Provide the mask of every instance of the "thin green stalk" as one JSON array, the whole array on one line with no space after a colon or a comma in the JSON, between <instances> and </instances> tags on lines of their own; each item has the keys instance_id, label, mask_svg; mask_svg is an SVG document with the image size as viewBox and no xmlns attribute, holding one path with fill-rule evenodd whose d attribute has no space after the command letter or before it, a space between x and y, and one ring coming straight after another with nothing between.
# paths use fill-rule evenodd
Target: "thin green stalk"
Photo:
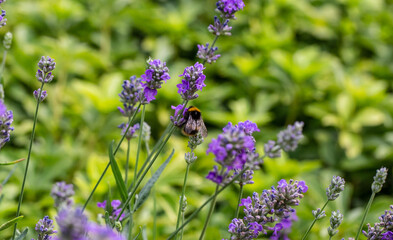
<instances>
[{"instance_id":1,"label":"thin green stalk","mask_svg":"<svg viewBox=\"0 0 393 240\"><path fill-rule=\"evenodd\" d=\"M355 240L357 240L359 236L363 226L366 218L368 214L370 208L376 194L377 193L373 192L369 200L366 208L362 218L361 223L358 230Z\"/></svg>"},{"instance_id":2,"label":"thin green stalk","mask_svg":"<svg viewBox=\"0 0 393 240\"><path fill-rule=\"evenodd\" d=\"M185 173L184 180L182 188L182 192L180 198L178 213L177 221L176 226L176 230L179 227L180 219L182 212L182 207L184 199L186 185L189 171L191 163L187 163L186 171ZM191 152L193 151L192 149Z\"/></svg>"},{"instance_id":3,"label":"thin green stalk","mask_svg":"<svg viewBox=\"0 0 393 240\"><path fill-rule=\"evenodd\" d=\"M125 184L127 187L128 181L128 173L129 163L130 147L130 139L127 139L127 151L126 160L125 175Z\"/></svg>"},{"instance_id":4,"label":"thin green stalk","mask_svg":"<svg viewBox=\"0 0 393 240\"><path fill-rule=\"evenodd\" d=\"M3 57L0 69L0 84L3 84L4 86L3 76L2 78L4 71L6 58L7 54L7 50L4 50Z\"/></svg>"},{"instance_id":5,"label":"thin green stalk","mask_svg":"<svg viewBox=\"0 0 393 240\"><path fill-rule=\"evenodd\" d=\"M240 177L247 169L248 168L245 168L229 182L225 185L219 190L204 202L198 209L194 211L182 225L173 232L172 231L171 235L167 238L168 240L174 238L176 234L186 226L192 219L196 217L201 210L211 201L215 198L224 190Z\"/></svg>"},{"instance_id":6,"label":"thin green stalk","mask_svg":"<svg viewBox=\"0 0 393 240\"><path fill-rule=\"evenodd\" d=\"M45 82L42 82L40 89L39 95L38 95L36 108L34 118L32 130L28 152L28 154L26 164L23 181L22 180L22 185L19 197L18 205L17 210L16 217L19 217L20 213L21 204L23 200L23 197L25 185L26 180L29 166L31 153L32 149L33 141L35 133L36 123L37 123L38 113L40 102L40 97L42 93ZM13 235L12 239L16 238L15 237L17 227L17 223L15 223L14 228Z\"/></svg>"},{"instance_id":7,"label":"thin green stalk","mask_svg":"<svg viewBox=\"0 0 393 240\"><path fill-rule=\"evenodd\" d=\"M182 218L181 216L182 220L181 222L183 225L184 221L185 212L182 212ZM184 232L184 227L181 231L180 240L182 240Z\"/></svg>"},{"instance_id":8,"label":"thin green stalk","mask_svg":"<svg viewBox=\"0 0 393 240\"><path fill-rule=\"evenodd\" d=\"M219 184L217 184L213 200L210 206L210 207L207 218L205 221L205 223L203 229L199 238L199 240L203 240L205 233L211 217L214 210L215 205L216 203L217 193L219 188Z\"/></svg>"},{"instance_id":9,"label":"thin green stalk","mask_svg":"<svg viewBox=\"0 0 393 240\"><path fill-rule=\"evenodd\" d=\"M330 240L332 239L332 236L330 236L329 239Z\"/></svg>"},{"instance_id":10,"label":"thin green stalk","mask_svg":"<svg viewBox=\"0 0 393 240\"><path fill-rule=\"evenodd\" d=\"M243 186L241 183L239 193L237 206L235 216L235 218L238 218L240 206L241 201L243 193Z\"/></svg>"},{"instance_id":11,"label":"thin green stalk","mask_svg":"<svg viewBox=\"0 0 393 240\"><path fill-rule=\"evenodd\" d=\"M157 205L156 190L154 185L151 191L153 199L153 240L157 239L156 238L157 232ZM146 154L149 155L150 153L150 149L147 141L145 141ZM151 167L151 174L153 177L153 170Z\"/></svg>"},{"instance_id":12,"label":"thin green stalk","mask_svg":"<svg viewBox=\"0 0 393 240\"><path fill-rule=\"evenodd\" d=\"M302 240L305 240L306 239L308 235L315 223L318 219L319 214L323 213L322 212L325 208L329 202L331 200L327 200L322 208L320 213L317 215L311 224L306 232L302 238Z\"/></svg>"},{"instance_id":13,"label":"thin green stalk","mask_svg":"<svg viewBox=\"0 0 393 240\"><path fill-rule=\"evenodd\" d=\"M176 127L172 127L167 137L164 141L162 145L158 150L154 157L151 161L148 166L142 174L140 178L138 178L138 180L136 184L133 188L126 201L124 204L125 206L129 204L131 200L134 196L137 190L137 189L146 175L149 170L154 163L156 159L162 150L169 138L173 132L175 128ZM119 221L119 219L121 216L121 215L125 210L125 208L123 208L119 214L116 220L117 221Z\"/></svg>"},{"instance_id":14,"label":"thin green stalk","mask_svg":"<svg viewBox=\"0 0 393 240\"><path fill-rule=\"evenodd\" d=\"M82 213L84 211L95 192L97 188L104 176L110 165L110 163L109 161L106 167L100 177L93 189L85 203L82 209ZM129 129L131 125L131 123L134 119L140 108L141 104L139 104L137 108L129 122L128 121L128 126L125 132L125 133L128 132ZM125 137L125 134L124 134L118 144L113 154L113 156L115 156L120 147L120 146L123 141Z\"/></svg>"},{"instance_id":15,"label":"thin green stalk","mask_svg":"<svg viewBox=\"0 0 393 240\"><path fill-rule=\"evenodd\" d=\"M139 132L138 143L136 159L134 170L134 178L133 182L136 182L137 176L138 163L139 159L140 152L142 140L142 136L143 126L145 114L145 106L147 105L143 105L140 123L140 128L139 126L140 131ZM134 200L134 198L131 199L131 203L129 206L130 211L129 224L130 222L129 239L133 238L132 237L133 225L133 216L132 207ZM129 183L126 183L126 187L128 184Z\"/></svg>"}]
</instances>

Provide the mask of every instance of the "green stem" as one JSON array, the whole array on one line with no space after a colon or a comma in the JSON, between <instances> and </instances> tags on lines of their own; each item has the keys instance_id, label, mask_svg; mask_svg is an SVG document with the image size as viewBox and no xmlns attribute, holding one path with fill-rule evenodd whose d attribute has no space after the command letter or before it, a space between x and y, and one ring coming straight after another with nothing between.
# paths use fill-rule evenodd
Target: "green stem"
<instances>
[{"instance_id":1,"label":"green stem","mask_svg":"<svg viewBox=\"0 0 393 240\"><path fill-rule=\"evenodd\" d=\"M130 139L127 139L127 151L126 160L125 175L125 184L127 187L128 181L128 175L129 163L130 147Z\"/></svg>"},{"instance_id":2,"label":"green stem","mask_svg":"<svg viewBox=\"0 0 393 240\"><path fill-rule=\"evenodd\" d=\"M154 185L151 191L153 198L153 240L157 239L156 238L157 228L157 205L156 190ZM145 141L146 154L148 155L150 154L150 150L149 145L147 141ZM151 170L151 175L153 176L154 173L152 167Z\"/></svg>"},{"instance_id":3,"label":"green stem","mask_svg":"<svg viewBox=\"0 0 393 240\"><path fill-rule=\"evenodd\" d=\"M238 199L236 211L235 216L235 218L238 218L240 207L241 200L243 195L243 186L241 183L240 187Z\"/></svg>"},{"instance_id":4,"label":"green stem","mask_svg":"<svg viewBox=\"0 0 393 240\"><path fill-rule=\"evenodd\" d=\"M376 194L377 193L373 192L369 200L366 208L362 218L361 223L358 230L355 240L357 240L359 236L363 226L366 218L368 214L370 208Z\"/></svg>"},{"instance_id":5,"label":"green stem","mask_svg":"<svg viewBox=\"0 0 393 240\"><path fill-rule=\"evenodd\" d=\"M321 210L320 213L317 215L311 224L306 232L302 238L302 240L305 240L306 239L308 235L315 223L318 219L319 214L320 214L322 213L322 212L325 208L329 202L331 200L327 200Z\"/></svg>"},{"instance_id":6,"label":"green stem","mask_svg":"<svg viewBox=\"0 0 393 240\"><path fill-rule=\"evenodd\" d=\"M45 82L42 82L40 89L39 95L38 95L36 108L34 118L32 130L28 152L28 154L26 164L23 181L22 180L22 185L19 197L18 205L17 210L16 217L19 217L20 213L21 204L23 200L23 197L25 185L26 180L29 166L31 153L32 149L33 141L35 133L36 123L37 123L38 113L40 102L40 97L42 93ZM15 239L15 236L17 227L17 223L15 223L14 228L13 235L12 239Z\"/></svg>"},{"instance_id":7,"label":"green stem","mask_svg":"<svg viewBox=\"0 0 393 240\"><path fill-rule=\"evenodd\" d=\"M82 213L84 211L92 197L97 188L104 176L110 165L110 163L109 161L106 167L100 177L93 189L85 203L82 209ZM128 123L128 126L125 132L125 133L128 132L129 129L131 125L131 123L134 119L136 115L139 111L141 104L139 104L136 110ZM120 147L120 146L124 139L126 134L124 134L118 144L113 154L113 156L115 156Z\"/></svg>"},{"instance_id":8,"label":"green stem","mask_svg":"<svg viewBox=\"0 0 393 240\"><path fill-rule=\"evenodd\" d=\"M330 236L329 239L330 240L332 239L332 236Z\"/></svg>"},{"instance_id":9,"label":"green stem","mask_svg":"<svg viewBox=\"0 0 393 240\"><path fill-rule=\"evenodd\" d=\"M150 162L146 169L145 170L138 179L137 183L136 184L132 189L131 193L129 193L129 195L125 203L124 204L125 206L129 204L131 200L134 196L137 190L137 189L146 175L149 170L154 163L160 153L174 131L176 127L172 127L167 137L164 141L160 148L157 152L154 157ZM117 221L119 221L119 219L124 211L126 210L123 207L116 220Z\"/></svg>"},{"instance_id":10,"label":"green stem","mask_svg":"<svg viewBox=\"0 0 393 240\"><path fill-rule=\"evenodd\" d=\"M213 195L208 199L196 210L188 217L188 219L167 238L168 240L174 238L174 236L188 224L192 219L196 217L201 210L211 201L215 198L224 190L240 177L247 169L248 168L245 168L229 182L225 185Z\"/></svg>"},{"instance_id":11,"label":"green stem","mask_svg":"<svg viewBox=\"0 0 393 240\"><path fill-rule=\"evenodd\" d=\"M133 182L136 182L137 176L138 163L139 159L140 152L142 140L142 133L144 120L145 114L145 106L147 105L143 105L142 113L141 117L140 126L139 125L140 132L138 140L138 145L136 159L135 167L134 172L134 178Z\"/></svg>"},{"instance_id":12,"label":"green stem","mask_svg":"<svg viewBox=\"0 0 393 240\"><path fill-rule=\"evenodd\" d=\"M182 220L181 222L183 225L184 221L185 212L182 212ZM181 231L180 240L182 240L184 232L184 227Z\"/></svg>"},{"instance_id":13,"label":"green stem","mask_svg":"<svg viewBox=\"0 0 393 240\"><path fill-rule=\"evenodd\" d=\"M3 76L2 78L4 71L6 58L7 54L7 50L4 50L3 57L0 69L0 84L3 84L4 86Z\"/></svg>"},{"instance_id":14,"label":"green stem","mask_svg":"<svg viewBox=\"0 0 393 240\"><path fill-rule=\"evenodd\" d=\"M185 173L184 180L182 188L182 192L180 198L178 213L177 221L176 226L176 230L179 226L180 220L182 212L182 207L184 199L186 185L189 171L190 167L191 164L187 163L186 171ZM191 152L193 151L192 149Z\"/></svg>"},{"instance_id":15,"label":"green stem","mask_svg":"<svg viewBox=\"0 0 393 240\"><path fill-rule=\"evenodd\" d=\"M219 186L219 184L217 184L213 200L210 206L210 207L207 218L205 221L205 223L203 229L199 238L199 240L203 240L205 233L211 217L214 210L214 209L216 202L217 194Z\"/></svg>"}]
</instances>

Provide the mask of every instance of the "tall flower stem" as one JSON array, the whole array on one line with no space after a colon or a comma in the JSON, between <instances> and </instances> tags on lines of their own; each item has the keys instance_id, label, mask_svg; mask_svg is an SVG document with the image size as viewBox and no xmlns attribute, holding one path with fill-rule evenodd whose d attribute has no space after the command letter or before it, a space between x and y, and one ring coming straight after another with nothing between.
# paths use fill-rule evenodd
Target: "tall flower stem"
<instances>
[{"instance_id":1,"label":"tall flower stem","mask_svg":"<svg viewBox=\"0 0 393 240\"><path fill-rule=\"evenodd\" d=\"M192 219L196 217L201 210L210 202L214 199L224 190L240 177L247 169L248 168L244 169L229 182L222 187L214 194L203 203L198 209L194 211L182 225L173 232L172 231L171 235L167 238L168 240L174 238L176 234L184 228Z\"/></svg>"},{"instance_id":2,"label":"tall flower stem","mask_svg":"<svg viewBox=\"0 0 393 240\"><path fill-rule=\"evenodd\" d=\"M38 112L40 103L40 97L37 98L37 103L34 118L32 130L28 152L27 160L26 161L26 165L24 173L24 177L22 183L21 191L20 192L17 210L16 216L17 218L20 214L20 210L23 199L24 190L29 166L32 148L34 138L35 134L35 130L38 116ZM15 223L14 228L13 235L12 239L16 238L15 237L17 227L17 223ZM45 82L42 82L40 89L39 95L37 96L41 96Z\"/></svg>"},{"instance_id":3,"label":"tall flower stem","mask_svg":"<svg viewBox=\"0 0 393 240\"><path fill-rule=\"evenodd\" d=\"M84 211L88 204L95 192L97 188L104 176L108 169L110 165L110 163L109 161L106 167L100 177L93 189L85 203L82 209L82 213ZM128 132L130 127L131 127L131 123L134 119L140 108L141 104L139 104L136 110L130 120L129 119L127 130L126 128L125 133L127 133ZM114 151L113 156L115 156L119 149L121 144L122 143L124 139L126 134L124 134L118 144L115 150Z\"/></svg>"},{"instance_id":4,"label":"tall flower stem","mask_svg":"<svg viewBox=\"0 0 393 240\"><path fill-rule=\"evenodd\" d=\"M369 200L364 213L362 218L361 223L358 230L355 240L357 240L359 236L363 226L366 218L368 214L370 208L376 194L377 193L373 192Z\"/></svg>"},{"instance_id":5,"label":"tall flower stem","mask_svg":"<svg viewBox=\"0 0 393 240\"><path fill-rule=\"evenodd\" d=\"M215 197L214 197L210 206L210 208L206 219L205 222L203 229L199 238L199 240L203 240L205 233L211 217L214 210L214 209L216 202L217 195L219 187L218 183L214 194Z\"/></svg>"},{"instance_id":6,"label":"tall flower stem","mask_svg":"<svg viewBox=\"0 0 393 240\"><path fill-rule=\"evenodd\" d=\"M243 193L243 185L241 184L240 186L238 199L236 211L235 216L235 218L238 218L240 206L241 201Z\"/></svg>"},{"instance_id":7,"label":"tall flower stem","mask_svg":"<svg viewBox=\"0 0 393 240\"><path fill-rule=\"evenodd\" d=\"M185 173L184 180L182 188L182 192L180 198L178 213L176 227L176 230L179 226L181 215L183 202L184 200L185 190L187 182L188 175L191 163L187 163L186 171ZM192 149L191 153L193 151Z\"/></svg>"},{"instance_id":8,"label":"tall flower stem","mask_svg":"<svg viewBox=\"0 0 393 240\"><path fill-rule=\"evenodd\" d=\"M302 240L305 240L306 239L308 235L315 223L318 219L318 215L319 216L320 213L321 214L329 202L331 200L327 200L322 208L320 212L314 219L313 221L306 232L302 238Z\"/></svg>"},{"instance_id":9,"label":"tall flower stem","mask_svg":"<svg viewBox=\"0 0 393 240\"><path fill-rule=\"evenodd\" d=\"M138 140L138 145L136 159L135 167L134 172L134 180L132 181L136 182L137 176L138 163L139 159L140 152L142 140L142 136L143 126L145 114L145 106L147 105L143 105L142 113L141 117L140 126L139 125L140 132Z\"/></svg>"},{"instance_id":10,"label":"tall flower stem","mask_svg":"<svg viewBox=\"0 0 393 240\"><path fill-rule=\"evenodd\" d=\"M3 55L3 57L0 68L0 84L3 84L4 86L3 76L5 65L7 53L7 50L4 50Z\"/></svg>"},{"instance_id":11,"label":"tall flower stem","mask_svg":"<svg viewBox=\"0 0 393 240\"><path fill-rule=\"evenodd\" d=\"M127 151L126 160L125 175L125 183L127 187L128 181L128 173L129 163L130 147L130 139L127 139Z\"/></svg>"}]
</instances>

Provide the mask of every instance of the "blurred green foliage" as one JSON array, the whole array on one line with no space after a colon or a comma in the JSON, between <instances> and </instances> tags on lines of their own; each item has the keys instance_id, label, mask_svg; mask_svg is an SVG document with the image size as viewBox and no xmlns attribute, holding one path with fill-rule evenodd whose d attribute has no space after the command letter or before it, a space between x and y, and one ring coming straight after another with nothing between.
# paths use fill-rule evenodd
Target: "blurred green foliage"
<instances>
[{"instance_id":1,"label":"blurred green foliage","mask_svg":"<svg viewBox=\"0 0 393 240\"><path fill-rule=\"evenodd\" d=\"M209 138L196 150L199 160L192 166L187 188L189 212L196 208L214 192L214 185L204 178L213 165L212 156L205 154L208 142L217 135L228 121L235 123L249 119L257 123L262 131L256 135L258 151L263 152L263 143L274 138L278 131L296 120L305 121L305 139L297 151L278 159L266 160L263 171L256 173L254 185L246 187L246 195L268 188L282 178L304 179L311 186L297 211L301 219L293 228L292 239L298 239L312 220L311 210L322 206L331 177L338 174L347 180L345 194L327 208L329 218L330 211L338 209L344 213L344 221L337 238L354 236L364 207L371 191L370 187L375 170L383 165L393 169L393 0L387 0L275 0L246 0L246 8L237 15L238 19L232 22L233 36L219 38L217 45L222 58L206 68L207 86L196 100L191 103L201 109L209 132ZM35 103L31 92L40 86L34 77L40 55L51 56L56 60L55 81L45 86L49 96L41 106L22 210L24 217L18 226L33 228L38 219L48 214L54 218L55 212L49 192L54 181L64 180L75 184L76 192L75 203L82 205L108 162L107 146L112 139L119 140L121 131L116 127L125 120L115 108L120 105L118 94L123 80L143 73L146 59L150 56L167 61L172 79L159 91L158 99L147 107L146 121L152 126L153 138L149 144L153 145L165 128L172 113L170 106L181 103L175 87L184 68L194 63L197 45L212 41L213 37L206 29L214 17L215 0L112 0L68 0L52 1L21 0L7 2L2 6L7 12L8 24L1 29L1 35L10 30L14 35L12 47L8 54L4 76L7 107L14 111L15 127L11 141L0 153L0 161L5 162L26 157ZM158 234L162 240L173 231L176 223L177 205L186 165L183 158L188 140L177 133L169 142L160 162L164 161L170 150L175 149L175 156L159 180L156 190L159 211ZM209 239L228 238L227 228L234 214L237 188L233 187L220 196L208 232ZM25 163L18 163L15 173L2 190L4 196L0 206L0 223L14 217ZM375 222L392 201L393 183L391 173L382 193L377 198L366 221ZM99 210L94 203L104 199L109 189L115 190L115 180L109 171L88 208L90 219L95 220ZM146 225L150 237L152 226L152 201L148 200L135 217L137 225ZM206 210L186 228L185 239L196 239L206 216ZM326 239L328 222L326 218L316 224L309 239ZM13 166L0 166L0 179L5 179ZM117 158L121 166L125 164L125 143ZM137 142L132 140L132 149L136 149ZM3 239L9 237L10 231L6 231ZM134 153L130 161L135 162Z\"/></svg>"}]
</instances>

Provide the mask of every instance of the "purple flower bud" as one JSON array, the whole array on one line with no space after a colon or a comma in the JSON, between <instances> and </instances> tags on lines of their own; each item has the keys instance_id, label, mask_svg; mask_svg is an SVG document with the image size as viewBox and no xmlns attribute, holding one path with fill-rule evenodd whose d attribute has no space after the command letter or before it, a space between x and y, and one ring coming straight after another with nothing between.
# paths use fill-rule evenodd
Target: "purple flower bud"
<instances>
[{"instance_id":1,"label":"purple flower bud","mask_svg":"<svg viewBox=\"0 0 393 240\"><path fill-rule=\"evenodd\" d=\"M287 152L289 151L293 151L297 148L298 144L298 143L303 137L302 131L304 124L303 122L295 122L294 125L288 125L287 129L282 131L278 133L277 138L278 138L277 142L278 146L279 144L283 150Z\"/></svg>"},{"instance_id":2,"label":"purple flower bud","mask_svg":"<svg viewBox=\"0 0 393 240\"><path fill-rule=\"evenodd\" d=\"M115 221L119 215L122 209L123 208L120 208L121 205L121 201L119 200L113 200L111 203L111 207L112 207L109 214L109 219L113 221ZM97 207L101 208L105 210L106 210L106 199L103 203L97 202ZM119 219L121 222L125 216L124 212Z\"/></svg>"},{"instance_id":3,"label":"purple flower bud","mask_svg":"<svg viewBox=\"0 0 393 240\"><path fill-rule=\"evenodd\" d=\"M7 19L6 17L5 19L6 13L6 11L5 10L1 10L0 21L0 28L6 25Z\"/></svg>"},{"instance_id":4,"label":"purple flower bud","mask_svg":"<svg viewBox=\"0 0 393 240\"><path fill-rule=\"evenodd\" d=\"M52 239L52 234L56 233L58 232L54 230L53 222L54 221L48 218L50 217L46 216L44 218L39 220L35 227L35 230L38 235L38 239L36 240L48 240Z\"/></svg>"},{"instance_id":5,"label":"purple flower bud","mask_svg":"<svg viewBox=\"0 0 393 240\"><path fill-rule=\"evenodd\" d=\"M89 223L88 226L88 239L95 240L125 240L125 238L121 235L117 233L113 230L107 226L101 226L97 224L93 223Z\"/></svg>"},{"instance_id":6,"label":"purple flower bud","mask_svg":"<svg viewBox=\"0 0 393 240\"><path fill-rule=\"evenodd\" d=\"M183 112L181 115L180 112L183 108L184 107L183 104L181 104L177 106L171 106L172 109L176 111L175 112L174 115L170 117L170 119L173 123L175 126L179 127L185 124L187 120L187 119L184 118L186 111L187 113L188 108L184 108Z\"/></svg>"},{"instance_id":7,"label":"purple flower bud","mask_svg":"<svg viewBox=\"0 0 393 240\"><path fill-rule=\"evenodd\" d=\"M186 67L183 73L184 74L179 75L180 77L184 77L181 83L177 85L178 89L178 92L184 100L192 100L198 97L197 91L200 90L200 91L206 86L204 82L206 76L202 73L205 68L203 65L197 62L193 65L195 66Z\"/></svg>"},{"instance_id":8,"label":"purple flower bud","mask_svg":"<svg viewBox=\"0 0 393 240\"><path fill-rule=\"evenodd\" d=\"M221 11L221 17L228 19L236 19L234 15L236 12L243 9L245 5L243 1L241 0L220 0L216 3L217 7L217 9L220 13Z\"/></svg>"},{"instance_id":9,"label":"purple flower bud","mask_svg":"<svg viewBox=\"0 0 393 240\"><path fill-rule=\"evenodd\" d=\"M381 191L382 187L386 180L387 176L387 172L388 172L387 168L383 167L382 168L377 170L376 174L373 178L374 180L371 188L374 193L377 193Z\"/></svg>"},{"instance_id":10,"label":"purple flower bud","mask_svg":"<svg viewBox=\"0 0 393 240\"><path fill-rule=\"evenodd\" d=\"M59 212L56 218L59 228L60 233L57 237L62 240L64 239L81 240L88 240L87 235L88 228L88 224L87 217L85 216L80 208L75 209L69 208L63 208Z\"/></svg>"},{"instance_id":11,"label":"purple flower bud","mask_svg":"<svg viewBox=\"0 0 393 240\"><path fill-rule=\"evenodd\" d=\"M264 145L264 149L265 155L271 158L277 158L281 157L281 147L278 145L277 145L275 141L270 140Z\"/></svg>"},{"instance_id":12,"label":"purple flower bud","mask_svg":"<svg viewBox=\"0 0 393 240\"><path fill-rule=\"evenodd\" d=\"M45 91L45 90L41 92L41 96L40 93L41 89L39 88L33 92L33 94L36 100L39 100L37 101L42 102L47 96L47 91Z\"/></svg>"},{"instance_id":13,"label":"purple flower bud","mask_svg":"<svg viewBox=\"0 0 393 240\"><path fill-rule=\"evenodd\" d=\"M151 60L148 62L149 66L145 72L141 77L142 78L141 83L142 87L144 88L143 92L144 93L139 96L139 100L140 100L142 104L146 104L155 99L155 97L157 94L157 89L161 88L163 81L165 81L165 82L170 79L170 75L168 73L169 69L166 67L166 63L161 61L157 59L158 60Z\"/></svg>"},{"instance_id":14,"label":"purple flower bud","mask_svg":"<svg viewBox=\"0 0 393 240\"><path fill-rule=\"evenodd\" d=\"M129 140L134 137L136 137L135 133L136 133L137 129L138 131L140 127L139 123L137 123L128 129L128 131L126 134L126 131L128 127L128 123L126 124L127 123L123 123L119 125L118 128L122 129L121 135L127 134L126 135L127 136L125 136L127 140Z\"/></svg>"},{"instance_id":15,"label":"purple flower bud","mask_svg":"<svg viewBox=\"0 0 393 240\"><path fill-rule=\"evenodd\" d=\"M139 96L141 95L143 87L142 88L141 82L141 78L136 78L136 76L132 76L131 75L130 80L125 80L122 85L123 91L119 94L120 100L123 104L123 108L119 107L118 108L122 115L126 117L131 117L137 109L136 105L138 102Z\"/></svg>"},{"instance_id":16,"label":"purple flower bud","mask_svg":"<svg viewBox=\"0 0 393 240\"><path fill-rule=\"evenodd\" d=\"M8 142L10 141L10 134L14 129L11 125L13 121L13 113L11 110L7 111L7 109L4 103L0 99L0 149Z\"/></svg>"},{"instance_id":17,"label":"purple flower bud","mask_svg":"<svg viewBox=\"0 0 393 240\"><path fill-rule=\"evenodd\" d=\"M62 181L61 182L57 182L53 185L50 196L54 199L55 204L54 204L56 208L64 207L68 207L72 206L73 202L72 198L75 193L74 192L73 188L73 184L66 184L66 182Z\"/></svg>"},{"instance_id":18,"label":"purple flower bud","mask_svg":"<svg viewBox=\"0 0 393 240\"><path fill-rule=\"evenodd\" d=\"M197 57L204 60L208 63L210 64L217 61L216 60L222 55L219 54L215 55L215 50L216 52L218 48L217 47L209 48L209 43L206 43L206 45L197 45L198 47Z\"/></svg>"},{"instance_id":19,"label":"purple flower bud","mask_svg":"<svg viewBox=\"0 0 393 240\"><path fill-rule=\"evenodd\" d=\"M209 32L210 32L217 36L223 35L230 36L231 34L232 27L228 26L229 19L224 20L221 24L221 22L217 16L215 16L214 19L214 25L210 24L208 28Z\"/></svg>"}]
</instances>

